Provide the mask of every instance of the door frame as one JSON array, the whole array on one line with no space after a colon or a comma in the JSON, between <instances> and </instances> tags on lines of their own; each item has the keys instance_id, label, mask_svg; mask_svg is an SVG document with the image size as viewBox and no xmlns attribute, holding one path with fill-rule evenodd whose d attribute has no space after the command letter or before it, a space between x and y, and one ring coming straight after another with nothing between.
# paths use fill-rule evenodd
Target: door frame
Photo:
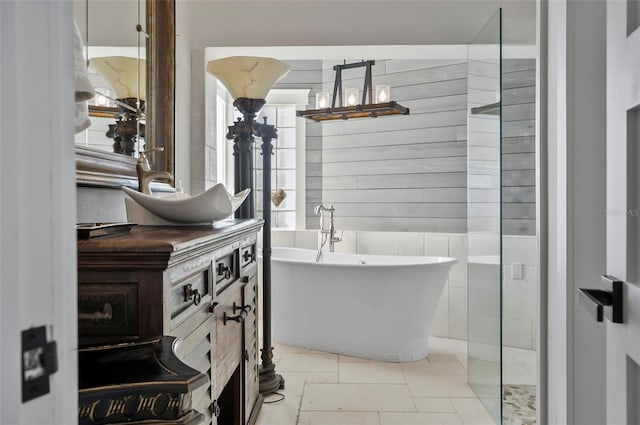
<instances>
[{"instance_id":1,"label":"door frame","mask_svg":"<svg viewBox=\"0 0 640 425\"><path fill-rule=\"evenodd\" d=\"M548 344L547 340L548 314L548 290L547 286L548 264L547 258L548 254L548 176L547 115L547 61L546 54L548 50L548 4L544 1L536 0L536 119L535 141L536 185L536 234L538 242L538 301L536 338L537 344L536 350L537 370L536 403L536 423L543 424L548 416L548 405L547 401L548 387L548 358L547 354Z\"/></svg>"},{"instance_id":2,"label":"door frame","mask_svg":"<svg viewBox=\"0 0 640 425\"><path fill-rule=\"evenodd\" d=\"M76 252L75 230L76 216L75 149L73 140L74 102L74 76L72 0L59 1L0 1L0 150L0 291L0 424L67 424L77 422L77 349ZM50 377L50 393L22 404L21 389L21 330L46 325L49 339L57 342L58 371Z\"/></svg>"},{"instance_id":3,"label":"door frame","mask_svg":"<svg viewBox=\"0 0 640 425\"><path fill-rule=\"evenodd\" d=\"M546 343L546 358L540 362L545 392L541 396L545 401L541 423L605 423L605 334L603 326L595 326L590 316L577 306L577 288L598 288L605 265L606 241L606 176L605 147L606 109L604 99L606 91L606 0L584 2L569 0L539 0L540 20L542 89L540 94L541 156L541 193L540 205L546 215L541 216L541 295L541 321L547 319L540 334Z\"/></svg>"}]
</instances>

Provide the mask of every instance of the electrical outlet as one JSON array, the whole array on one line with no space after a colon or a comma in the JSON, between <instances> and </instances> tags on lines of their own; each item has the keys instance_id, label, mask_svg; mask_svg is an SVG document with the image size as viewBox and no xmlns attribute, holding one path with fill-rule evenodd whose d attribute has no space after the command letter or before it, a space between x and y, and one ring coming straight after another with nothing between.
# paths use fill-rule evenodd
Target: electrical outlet
<instances>
[{"instance_id":1,"label":"electrical outlet","mask_svg":"<svg viewBox=\"0 0 640 425\"><path fill-rule=\"evenodd\" d=\"M515 280L523 280L524 278L524 267L522 263L513 263L511 266L511 278Z\"/></svg>"}]
</instances>

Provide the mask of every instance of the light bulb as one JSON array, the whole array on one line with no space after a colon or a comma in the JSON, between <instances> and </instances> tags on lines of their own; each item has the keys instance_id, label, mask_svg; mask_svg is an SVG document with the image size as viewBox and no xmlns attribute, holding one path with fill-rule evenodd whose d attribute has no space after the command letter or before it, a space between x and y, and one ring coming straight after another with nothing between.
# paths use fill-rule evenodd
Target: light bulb
<instances>
[{"instance_id":1,"label":"light bulb","mask_svg":"<svg viewBox=\"0 0 640 425\"><path fill-rule=\"evenodd\" d=\"M390 98L390 87L387 85L377 85L376 88L376 99L377 103L384 103L389 102Z\"/></svg>"},{"instance_id":2,"label":"light bulb","mask_svg":"<svg viewBox=\"0 0 640 425\"><path fill-rule=\"evenodd\" d=\"M359 93L357 89L353 88L348 88L345 90L346 106L352 106L357 105L358 101L358 97Z\"/></svg>"},{"instance_id":3,"label":"light bulb","mask_svg":"<svg viewBox=\"0 0 640 425\"><path fill-rule=\"evenodd\" d=\"M329 107L329 93L323 92L318 92L316 95L316 109L323 109Z\"/></svg>"}]
</instances>

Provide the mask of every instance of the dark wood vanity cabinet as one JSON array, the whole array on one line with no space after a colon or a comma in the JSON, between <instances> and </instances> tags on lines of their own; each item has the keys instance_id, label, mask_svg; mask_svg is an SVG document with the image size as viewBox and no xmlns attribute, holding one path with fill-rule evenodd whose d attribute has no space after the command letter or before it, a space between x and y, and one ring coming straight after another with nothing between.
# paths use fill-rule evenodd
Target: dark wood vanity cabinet
<instances>
[{"instance_id":1,"label":"dark wood vanity cabinet","mask_svg":"<svg viewBox=\"0 0 640 425\"><path fill-rule=\"evenodd\" d=\"M256 237L263 221L252 219L231 219L215 223L212 227L167 227L135 226L130 233L95 238L78 241L78 286L79 342L81 347L140 342L164 336L177 337L173 350L179 360L208 376L209 382L193 391L191 407L204 415L204 424L225 425L242 425L254 423L262 402L258 380L258 337Z\"/></svg>"}]
</instances>

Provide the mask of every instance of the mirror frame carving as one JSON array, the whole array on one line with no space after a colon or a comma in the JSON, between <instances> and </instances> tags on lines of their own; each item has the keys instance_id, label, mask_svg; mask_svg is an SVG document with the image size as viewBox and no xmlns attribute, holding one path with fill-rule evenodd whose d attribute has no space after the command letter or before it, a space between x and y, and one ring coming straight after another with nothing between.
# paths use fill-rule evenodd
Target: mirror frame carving
<instances>
[{"instance_id":1,"label":"mirror frame carving","mask_svg":"<svg viewBox=\"0 0 640 425\"><path fill-rule=\"evenodd\" d=\"M146 0L146 30L149 35L146 48L147 66L147 91L146 110L151 118L151 124L146 127L146 149L164 147L164 152L153 152L148 156L154 169L174 173L175 65L175 0ZM136 159L122 155L77 145L75 150L76 156L76 184L82 186L115 187L126 186L137 188Z\"/></svg>"}]
</instances>

